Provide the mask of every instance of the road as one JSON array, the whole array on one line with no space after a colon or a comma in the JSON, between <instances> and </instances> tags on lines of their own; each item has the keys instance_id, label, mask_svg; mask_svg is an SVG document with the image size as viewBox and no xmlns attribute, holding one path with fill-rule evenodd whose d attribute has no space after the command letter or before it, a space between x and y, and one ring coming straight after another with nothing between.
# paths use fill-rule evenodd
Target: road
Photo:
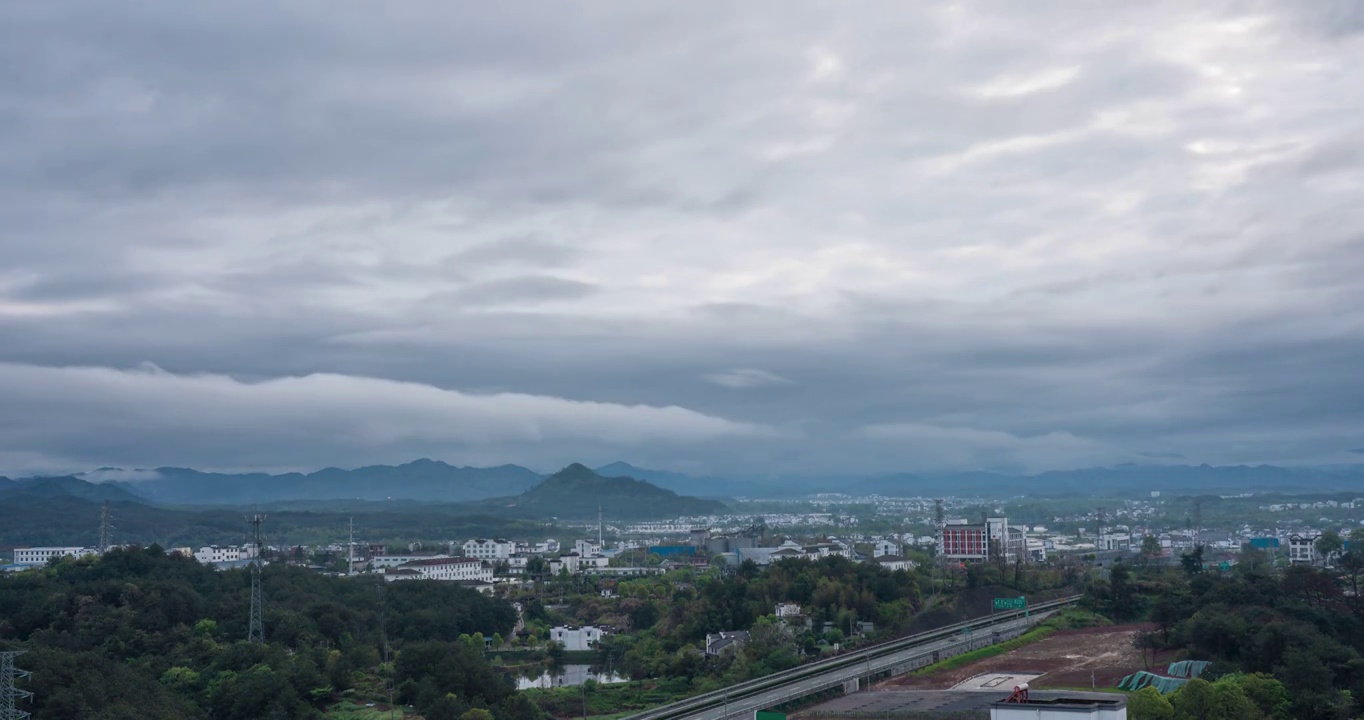
<instances>
[{"instance_id":1,"label":"road","mask_svg":"<svg viewBox=\"0 0 1364 720\"><path fill-rule=\"evenodd\" d=\"M682 716L690 720L724 720L728 718L751 717L754 711L768 708L838 686L850 680L861 678L864 688L867 676L887 671L894 667L961 642L965 636L934 641L877 658L872 658L859 666L834 669L809 678L802 679L753 695L729 702L719 707ZM1035 624L1052 613L1035 613L1031 618L1011 621L981 632L1003 631Z\"/></svg>"},{"instance_id":2,"label":"road","mask_svg":"<svg viewBox=\"0 0 1364 720\"><path fill-rule=\"evenodd\" d=\"M624 720L727 720L751 716L753 711L779 705L871 675L886 673L898 667L902 671L931 664L933 652L989 637L995 632L1008 633L1038 623L1056 611L1079 600L1077 596L1039 604L1028 616L1020 611L985 617L875 646L867 649L738 684L727 689L685 699L630 716Z\"/></svg>"}]
</instances>

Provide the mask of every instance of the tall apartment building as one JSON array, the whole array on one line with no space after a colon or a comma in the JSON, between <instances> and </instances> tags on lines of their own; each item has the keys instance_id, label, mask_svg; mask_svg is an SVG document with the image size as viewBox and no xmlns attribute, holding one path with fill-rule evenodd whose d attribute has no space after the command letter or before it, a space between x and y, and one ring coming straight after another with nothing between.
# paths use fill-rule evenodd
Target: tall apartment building
<instances>
[{"instance_id":1,"label":"tall apartment building","mask_svg":"<svg viewBox=\"0 0 1364 720\"><path fill-rule=\"evenodd\" d=\"M1019 558L1027 559L1027 539L1023 529L1009 526L1007 518L992 517L979 524L948 524L943 527L938 542L938 552L941 557L957 560L991 560L1002 554L1007 562L1012 562Z\"/></svg>"}]
</instances>

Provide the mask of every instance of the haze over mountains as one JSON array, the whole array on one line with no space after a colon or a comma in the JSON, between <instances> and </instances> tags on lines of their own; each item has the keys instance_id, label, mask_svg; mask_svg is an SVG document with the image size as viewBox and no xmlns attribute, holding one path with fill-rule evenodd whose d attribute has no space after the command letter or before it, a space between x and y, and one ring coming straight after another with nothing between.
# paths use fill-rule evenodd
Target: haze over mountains
<instances>
[{"instance_id":1,"label":"haze over mountains","mask_svg":"<svg viewBox=\"0 0 1364 720\"><path fill-rule=\"evenodd\" d=\"M1364 466L1292 468L1265 465L1239 466L1128 465L1016 475L988 472L903 473L872 476L851 474L814 477L700 477L617 462L596 468L597 477L645 480L652 488L698 498L788 497L820 492L895 495L956 495L1016 493L1041 495L1142 494L1152 491L1184 493L1207 492L1230 493L1260 490L1350 491L1364 488ZM349 470L329 468L310 473L213 473L184 468L164 468L130 473L107 468L80 476L129 498L176 505L236 505L290 501L351 500L409 500L446 503L472 503L501 497L510 501L544 482L547 476L522 466L460 467L436 460L422 459L399 465L372 465ZM105 477L146 477L138 481L99 481ZM581 492L597 492L600 486L580 482ZM0 492L18 482L31 483L0 478ZM593 472L575 463L576 472Z\"/></svg>"}]
</instances>

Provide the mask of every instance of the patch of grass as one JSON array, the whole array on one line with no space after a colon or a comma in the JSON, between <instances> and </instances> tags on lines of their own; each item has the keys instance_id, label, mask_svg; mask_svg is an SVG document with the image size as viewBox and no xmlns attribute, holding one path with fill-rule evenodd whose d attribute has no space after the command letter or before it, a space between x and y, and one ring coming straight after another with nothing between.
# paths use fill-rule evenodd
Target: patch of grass
<instances>
[{"instance_id":1,"label":"patch of grass","mask_svg":"<svg viewBox=\"0 0 1364 720\"><path fill-rule=\"evenodd\" d=\"M959 668L980 660L1004 654L1032 643L1042 640L1056 632L1057 628L1044 624L1014 639L975 650L951 657L916 671L914 675L925 676L948 670Z\"/></svg>"},{"instance_id":2,"label":"patch of grass","mask_svg":"<svg viewBox=\"0 0 1364 720\"><path fill-rule=\"evenodd\" d=\"M400 708L396 715L386 710L365 707L348 700L344 700L327 709L325 716L328 720L390 720L395 717L404 718L416 718L416 715L410 714Z\"/></svg>"},{"instance_id":3,"label":"patch of grass","mask_svg":"<svg viewBox=\"0 0 1364 720\"><path fill-rule=\"evenodd\" d=\"M1115 624L1111 620L1104 616L1094 612L1076 607L1067 607L1043 623L1046 626L1050 626L1060 629L1078 629L1096 627L1107 627Z\"/></svg>"}]
</instances>

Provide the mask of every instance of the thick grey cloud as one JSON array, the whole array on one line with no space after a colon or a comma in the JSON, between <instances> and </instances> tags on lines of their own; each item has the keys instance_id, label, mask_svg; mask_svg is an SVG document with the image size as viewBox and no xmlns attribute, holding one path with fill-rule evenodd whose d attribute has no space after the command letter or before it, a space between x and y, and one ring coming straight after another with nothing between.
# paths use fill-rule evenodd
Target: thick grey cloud
<instances>
[{"instance_id":1,"label":"thick grey cloud","mask_svg":"<svg viewBox=\"0 0 1364 720\"><path fill-rule=\"evenodd\" d=\"M419 453L460 462L521 462L539 467L620 459L696 471L807 472L963 467L1034 469L1117 462L1358 462L1363 429L1364 181L1357 101L1364 93L1364 36L1356 3L1101 4L1059 1L1035 3L671 5L401 3L380 13L364 3L10 3L0 14L0 374L0 470L177 464L276 468L403 460Z\"/></svg>"}]
</instances>

